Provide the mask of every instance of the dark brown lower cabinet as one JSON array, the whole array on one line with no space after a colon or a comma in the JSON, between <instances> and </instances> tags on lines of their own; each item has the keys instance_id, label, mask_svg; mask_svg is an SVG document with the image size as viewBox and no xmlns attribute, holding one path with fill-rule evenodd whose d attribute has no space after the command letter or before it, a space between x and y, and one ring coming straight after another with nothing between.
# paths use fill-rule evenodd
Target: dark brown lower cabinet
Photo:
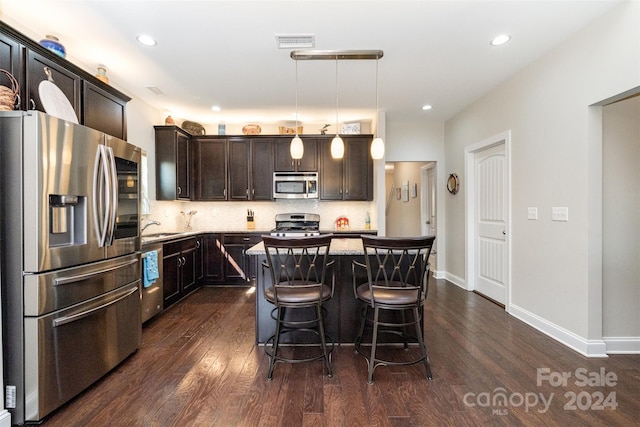
<instances>
[{"instance_id":1,"label":"dark brown lower cabinet","mask_svg":"<svg viewBox=\"0 0 640 427\"><path fill-rule=\"evenodd\" d=\"M211 234L206 234L203 239L204 251L204 276L202 280L202 284L215 285L246 285L250 284L249 264L249 257L245 254L248 249L261 241L261 233L213 233Z\"/></svg>"},{"instance_id":2,"label":"dark brown lower cabinet","mask_svg":"<svg viewBox=\"0 0 640 427\"><path fill-rule=\"evenodd\" d=\"M249 262L249 256L245 253L248 249L261 241L261 235L248 233L224 233L223 243L226 255L225 258L225 284L246 285L250 285Z\"/></svg>"},{"instance_id":3,"label":"dark brown lower cabinet","mask_svg":"<svg viewBox=\"0 0 640 427\"><path fill-rule=\"evenodd\" d=\"M196 289L198 282L198 275L202 275L202 249L201 238L197 237L174 241L167 243L163 246L163 296L165 309Z\"/></svg>"}]
</instances>

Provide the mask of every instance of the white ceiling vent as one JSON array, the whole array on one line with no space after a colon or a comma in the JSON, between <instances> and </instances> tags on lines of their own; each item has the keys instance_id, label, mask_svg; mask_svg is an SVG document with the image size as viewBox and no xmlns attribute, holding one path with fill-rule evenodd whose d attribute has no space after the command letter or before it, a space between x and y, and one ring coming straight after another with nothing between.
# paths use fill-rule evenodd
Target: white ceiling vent
<instances>
[{"instance_id":1,"label":"white ceiling vent","mask_svg":"<svg viewBox=\"0 0 640 427\"><path fill-rule=\"evenodd\" d=\"M311 48L315 47L315 35L311 34L275 34L277 45L279 49L290 49Z\"/></svg>"},{"instance_id":2,"label":"white ceiling vent","mask_svg":"<svg viewBox=\"0 0 640 427\"><path fill-rule=\"evenodd\" d=\"M163 91L159 88L154 86L147 86L146 88L152 92L157 95L164 95Z\"/></svg>"}]
</instances>

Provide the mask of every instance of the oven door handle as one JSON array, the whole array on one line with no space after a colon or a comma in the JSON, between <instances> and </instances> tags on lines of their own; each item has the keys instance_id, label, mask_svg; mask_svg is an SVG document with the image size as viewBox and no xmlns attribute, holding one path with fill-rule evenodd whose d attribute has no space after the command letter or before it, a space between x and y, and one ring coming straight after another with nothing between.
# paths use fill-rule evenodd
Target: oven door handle
<instances>
[{"instance_id":1,"label":"oven door handle","mask_svg":"<svg viewBox=\"0 0 640 427\"><path fill-rule=\"evenodd\" d=\"M109 301L87 310L68 316L61 317L53 320L53 327L56 327L76 321L77 321L90 315L107 307L117 303L122 300L128 297L134 293L139 291L139 286L137 285L134 287L132 287L123 291L117 296L113 300ZM138 283L139 281L135 282Z\"/></svg>"}]
</instances>

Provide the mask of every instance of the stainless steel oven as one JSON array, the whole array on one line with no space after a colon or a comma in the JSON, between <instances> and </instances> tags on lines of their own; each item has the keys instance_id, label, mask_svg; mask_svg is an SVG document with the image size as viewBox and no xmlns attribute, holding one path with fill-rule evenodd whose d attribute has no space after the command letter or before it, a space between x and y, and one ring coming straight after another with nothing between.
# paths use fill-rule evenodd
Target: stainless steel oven
<instances>
[{"instance_id":1,"label":"stainless steel oven","mask_svg":"<svg viewBox=\"0 0 640 427\"><path fill-rule=\"evenodd\" d=\"M274 198L289 199L309 199L318 198L318 172L274 172L273 189Z\"/></svg>"}]
</instances>

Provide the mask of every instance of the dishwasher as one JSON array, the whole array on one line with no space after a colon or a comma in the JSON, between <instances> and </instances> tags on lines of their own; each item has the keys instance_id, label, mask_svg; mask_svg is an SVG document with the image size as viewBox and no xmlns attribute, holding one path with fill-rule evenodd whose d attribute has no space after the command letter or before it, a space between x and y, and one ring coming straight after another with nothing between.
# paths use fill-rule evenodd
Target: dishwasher
<instances>
[{"instance_id":1,"label":"dishwasher","mask_svg":"<svg viewBox=\"0 0 640 427\"><path fill-rule=\"evenodd\" d=\"M141 317L142 324L147 321L159 313L163 310L163 243L142 244L142 256L143 262L142 275L144 275L145 265L145 260L149 251L157 251L158 272L159 276L150 286L146 287L142 284ZM144 277L142 282L144 285Z\"/></svg>"}]
</instances>

